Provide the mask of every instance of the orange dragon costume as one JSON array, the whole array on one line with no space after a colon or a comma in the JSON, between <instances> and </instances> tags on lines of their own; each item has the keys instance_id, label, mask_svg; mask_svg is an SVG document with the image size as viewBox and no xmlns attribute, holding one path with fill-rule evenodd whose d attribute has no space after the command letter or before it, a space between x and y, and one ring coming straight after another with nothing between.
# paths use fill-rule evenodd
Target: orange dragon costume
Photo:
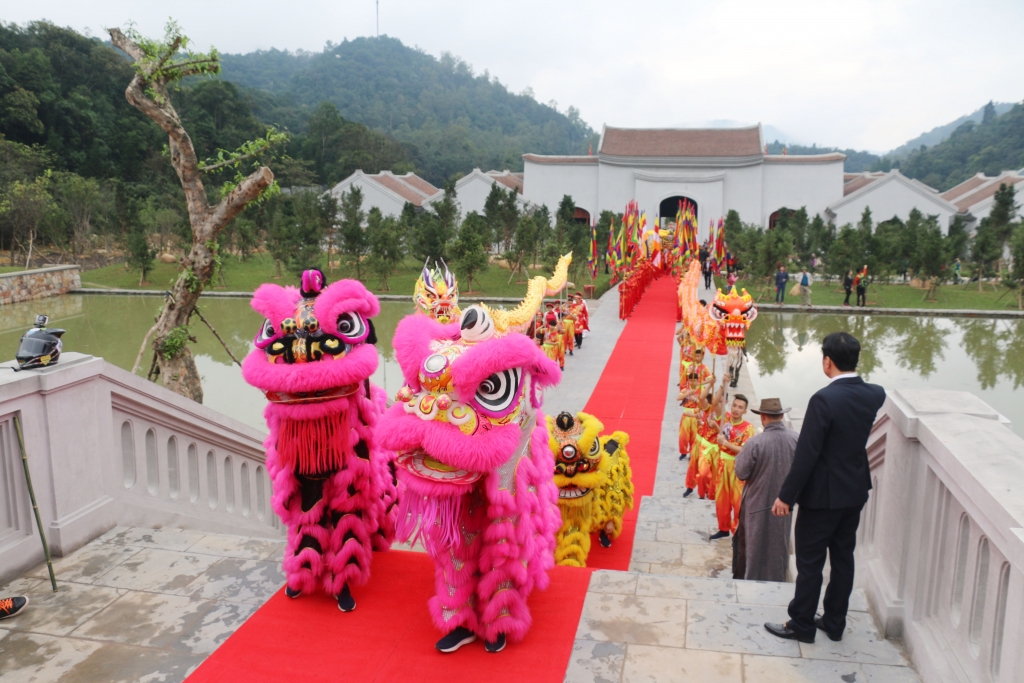
<instances>
[{"instance_id":1,"label":"orange dragon costume","mask_svg":"<svg viewBox=\"0 0 1024 683\"><path fill-rule=\"evenodd\" d=\"M633 487L628 456L625 449L630 437L620 430L602 437L603 423L592 415L581 412L574 416L564 411L555 418L548 417L549 445L555 457L554 481L559 490L558 504L563 522L556 536L555 564L584 567L591 547L591 534L597 532L602 547L610 547L613 540L621 533L623 516L633 505Z\"/></svg>"}]
</instances>

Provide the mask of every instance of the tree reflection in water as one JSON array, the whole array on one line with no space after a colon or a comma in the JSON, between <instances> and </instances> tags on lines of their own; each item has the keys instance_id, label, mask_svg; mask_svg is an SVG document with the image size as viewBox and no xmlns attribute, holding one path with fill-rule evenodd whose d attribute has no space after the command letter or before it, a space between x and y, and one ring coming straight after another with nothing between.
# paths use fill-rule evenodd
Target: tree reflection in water
<instances>
[{"instance_id":1,"label":"tree reflection in water","mask_svg":"<svg viewBox=\"0 0 1024 683\"><path fill-rule=\"evenodd\" d=\"M937 372L948 346L961 346L975 367L981 389L991 389L1001 378L1013 383L1014 390L1024 384L1024 321L1010 320L921 317L764 313L752 326L747 335L747 349L762 376L769 376L786 370L788 357L809 347L818 347L825 335L835 331L847 331L860 340L862 348L858 372L867 379L886 371L887 362L927 379Z\"/></svg>"}]
</instances>

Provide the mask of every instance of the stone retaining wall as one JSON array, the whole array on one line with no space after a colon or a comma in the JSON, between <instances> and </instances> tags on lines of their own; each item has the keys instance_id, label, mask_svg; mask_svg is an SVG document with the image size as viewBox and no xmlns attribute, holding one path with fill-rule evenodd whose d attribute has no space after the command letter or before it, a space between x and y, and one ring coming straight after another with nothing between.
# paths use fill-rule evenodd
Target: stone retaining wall
<instances>
[{"instance_id":1,"label":"stone retaining wall","mask_svg":"<svg viewBox=\"0 0 1024 683\"><path fill-rule=\"evenodd\" d=\"M80 265L62 265L46 268L0 274L0 305L60 295L81 287Z\"/></svg>"}]
</instances>

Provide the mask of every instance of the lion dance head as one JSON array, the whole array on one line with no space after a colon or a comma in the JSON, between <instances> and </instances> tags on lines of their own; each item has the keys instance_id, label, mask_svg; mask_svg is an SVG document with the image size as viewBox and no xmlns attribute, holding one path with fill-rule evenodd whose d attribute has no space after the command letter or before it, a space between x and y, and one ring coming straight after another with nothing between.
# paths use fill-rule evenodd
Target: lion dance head
<instances>
[{"instance_id":1,"label":"lion dance head","mask_svg":"<svg viewBox=\"0 0 1024 683\"><path fill-rule=\"evenodd\" d=\"M726 345L730 347L745 347L745 333L757 315L757 310L753 299L745 288L740 295L734 285L728 294L723 294L722 289L718 290L714 300L708 308L711 318L718 323L724 334Z\"/></svg>"},{"instance_id":2,"label":"lion dance head","mask_svg":"<svg viewBox=\"0 0 1024 683\"><path fill-rule=\"evenodd\" d=\"M420 311L442 323L448 323L458 319L461 314L458 304L459 293L457 280L442 259L441 265L444 269L442 273L436 262L432 270L425 264L420 275L415 284L414 295L414 301Z\"/></svg>"}]
</instances>

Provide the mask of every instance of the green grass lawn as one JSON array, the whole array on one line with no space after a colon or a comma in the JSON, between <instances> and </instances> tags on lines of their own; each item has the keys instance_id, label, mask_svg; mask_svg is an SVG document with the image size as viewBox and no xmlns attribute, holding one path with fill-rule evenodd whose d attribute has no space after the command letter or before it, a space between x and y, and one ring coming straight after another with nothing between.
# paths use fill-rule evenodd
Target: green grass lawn
<instances>
[{"instance_id":1,"label":"green grass lawn","mask_svg":"<svg viewBox=\"0 0 1024 683\"><path fill-rule=\"evenodd\" d=\"M961 309L995 310L1017 309L1017 294L997 284L994 292L992 284L984 283L983 292L978 293L978 283L960 285L946 284L938 288L935 301L924 301L925 291L902 284L870 284L867 289L867 306L894 308ZM841 306L846 295L839 281L830 283L815 282L812 287L812 305L824 306ZM766 288L762 281L741 280L737 281L737 288L746 288L758 302L773 302L775 294L774 284ZM791 278L787 289L786 304L800 304L799 296L793 296L788 293L796 282ZM851 305L857 300L855 290L850 299Z\"/></svg>"},{"instance_id":2,"label":"green grass lawn","mask_svg":"<svg viewBox=\"0 0 1024 683\"><path fill-rule=\"evenodd\" d=\"M267 255L256 255L242 263L232 256L225 258L224 279L225 286L218 282L207 288L213 291L237 291L250 292L263 283L297 284L299 279L285 270L282 278L277 279L273 261ZM139 272L126 270L122 263L82 272L83 287L161 290L169 288L178 275L180 269L177 264L158 263L148 278L148 283L139 288ZM467 282L457 273L461 299L466 300L476 296L521 297L527 292L525 278L519 274L509 283L510 271L493 264L485 272L474 278L472 293ZM390 290L381 287L378 279L363 268L362 280L373 293L380 294L396 294L412 296L415 282L423 265L407 258L400 270L388 279ZM329 282L345 278L356 278L355 268L343 266L330 271L321 263ZM609 288L609 276L601 273L596 280L596 295L599 296ZM574 283L581 292L584 284L590 284L589 275L585 275L582 280ZM542 274L550 277L550 272L531 272L531 276Z\"/></svg>"}]
</instances>

